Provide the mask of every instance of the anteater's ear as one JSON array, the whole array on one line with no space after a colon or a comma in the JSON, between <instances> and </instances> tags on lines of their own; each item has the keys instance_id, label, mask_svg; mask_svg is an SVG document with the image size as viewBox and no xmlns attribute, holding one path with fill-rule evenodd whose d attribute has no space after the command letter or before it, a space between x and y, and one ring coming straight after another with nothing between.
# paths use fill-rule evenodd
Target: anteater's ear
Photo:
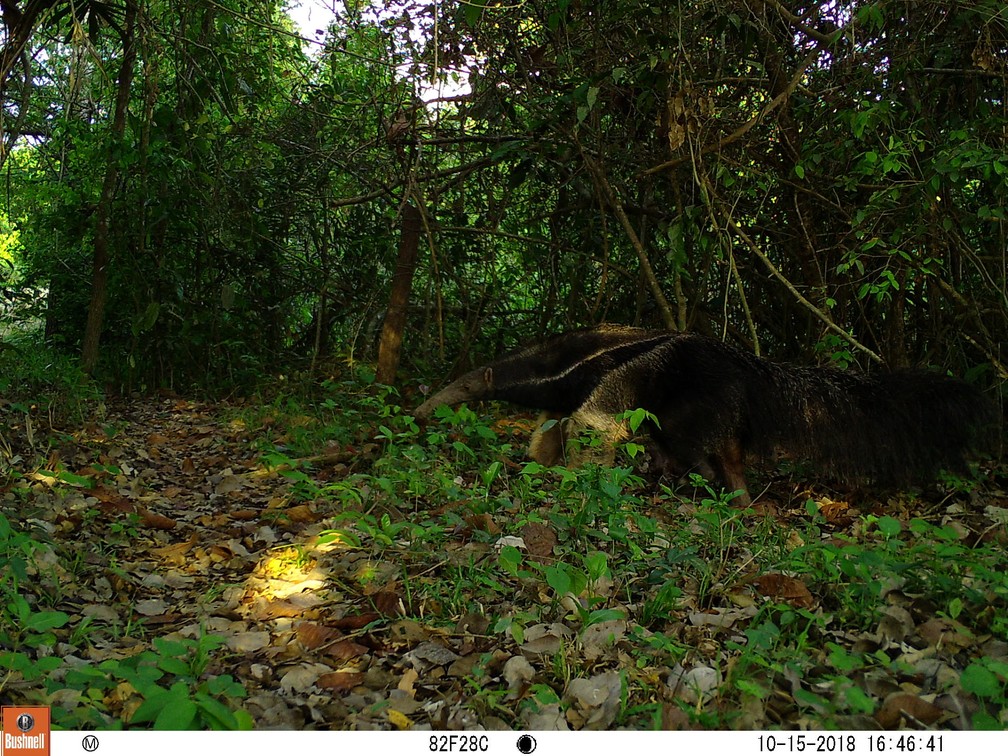
<instances>
[{"instance_id":1,"label":"anteater's ear","mask_svg":"<svg viewBox=\"0 0 1008 756\"><path fill-rule=\"evenodd\" d=\"M491 367L487 367L484 372L483 378L485 385L489 388L493 388L493 371Z\"/></svg>"}]
</instances>

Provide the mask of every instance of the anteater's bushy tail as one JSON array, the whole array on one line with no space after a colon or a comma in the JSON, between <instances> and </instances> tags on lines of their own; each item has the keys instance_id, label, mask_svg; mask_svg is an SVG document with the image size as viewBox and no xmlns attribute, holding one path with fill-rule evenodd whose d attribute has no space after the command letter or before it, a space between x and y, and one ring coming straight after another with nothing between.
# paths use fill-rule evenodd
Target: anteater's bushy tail
<instances>
[{"instance_id":1,"label":"anteater's bushy tail","mask_svg":"<svg viewBox=\"0 0 1008 756\"><path fill-rule=\"evenodd\" d=\"M886 484L901 485L928 480L941 469L966 473L966 456L972 451L989 449L997 427L995 407L977 389L961 381L925 371L900 371L888 373L866 374L832 369L773 365L767 373L775 380L763 391L750 392L748 406L749 422L758 455L766 456L774 452L766 446L773 442L793 457L809 459L825 472L842 479L869 480Z\"/></svg>"}]
</instances>

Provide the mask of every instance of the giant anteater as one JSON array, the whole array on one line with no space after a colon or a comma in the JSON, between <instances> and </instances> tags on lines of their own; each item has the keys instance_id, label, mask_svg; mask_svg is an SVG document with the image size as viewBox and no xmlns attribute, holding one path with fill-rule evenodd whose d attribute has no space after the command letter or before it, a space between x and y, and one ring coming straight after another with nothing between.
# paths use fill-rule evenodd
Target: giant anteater
<instances>
[{"instance_id":1,"label":"giant anteater","mask_svg":"<svg viewBox=\"0 0 1008 756\"><path fill-rule=\"evenodd\" d=\"M631 437L628 426L614 416L626 410L644 408L658 420L647 425L657 456L670 471L700 470L714 473L729 490L741 490L740 503L749 501L743 466L747 458L771 459L780 454L812 462L825 473L843 479L904 485L929 479L941 468L964 471L967 452L984 446L993 436L996 424L994 406L976 389L961 381L930 372L906 370L868 374L827 367L802 367L770 362L731 345L698 334L651 331L607 325L563 334L513 353L466 374L423 403L416 412L426 418L436 406L476 399L499 399L569 417L568 435L587 427L602 433L605 443L601 461L611 461L615 445ZM532 455L541 461L555 462L564 440L558 426L549 440L533 439Z\"/></svg>"}]
</instances>

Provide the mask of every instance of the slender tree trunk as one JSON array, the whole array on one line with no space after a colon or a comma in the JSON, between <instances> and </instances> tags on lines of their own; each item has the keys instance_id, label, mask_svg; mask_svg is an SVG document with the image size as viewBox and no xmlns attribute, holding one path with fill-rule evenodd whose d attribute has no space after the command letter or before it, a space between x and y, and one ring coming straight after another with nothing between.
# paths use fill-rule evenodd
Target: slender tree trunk
<instances>
[{"instance_id":1,"label":"slender tree trunk","mask_svg":"<svg viewBox=\"0 0 1008 756\"><path fill-rule=\"evenodd\" d=\"M91 300L82 345L82 369L90 374L97 364L100 336L103 325L107 294L109 256L109 228L112 205L119 171L117 151L110 147L106 172L96 212L96 222L93 261ZM137 12L137 0L126 0L123 39L123 56L119 72L116 104L110 136L112 146L121 141L124 134L127 111L136 58L135 27Z\"/></svg>"},{"instance_id":2,"label":"slender tree trunk","mask_svg":"<svg viewBox=\"0 0 1008 756\"><path fill-rule=\"evenodd\" d=\"M379 349L376 379L379 383L392 384L399 364L403 334L412 282L416 267L421 225L420 211L412 205L407 205L403 208L401 234L396 268L393 276L389 304L383 326Z\"/></svg>"}]
</instances>

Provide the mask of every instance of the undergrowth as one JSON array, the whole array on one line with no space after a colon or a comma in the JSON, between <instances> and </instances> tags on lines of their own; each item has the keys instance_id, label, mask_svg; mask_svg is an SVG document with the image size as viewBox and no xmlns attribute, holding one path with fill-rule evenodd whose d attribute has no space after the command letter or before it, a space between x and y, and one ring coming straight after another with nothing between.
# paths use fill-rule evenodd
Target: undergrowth
<instances>
[{"instance_id":1,"label":"undergrowth","mask_svg":"<svg viewBox=\"0 0 1008 756\"><path fill-rule=\"evenodd\" d=\"M530 712L565 706L571 681L617 669L622 693L614 725L650 729L681 717L695 727L867 727L883 708L887 691L912 688L933 699L954 693L969 701L956 726L996 728L1008 724L1008 666L1001 651L1008 642L1008 586L1002 546L994 539L969 539L940 513L924 518L862 513L849 528L829 520L812 497L787 512L733 507L733 496L697 478L673 487L646 480L630 461L641 449L631 445L615 467L549 468L524 460L524 433L467 407L439 410L435 421L422 426L400 405L393 390L357 380L327 383L315 400L286 396L239 412L264 469L281 475L283 497L319 509L327 526L302 551L336 542L398 567L405 615L450 633L465 616L484 616L493 645L518 655L543 628L558 628L562 642L517 699L488 654L465 679L472 711L518 726ZM244 728L254 725L242 708L243 683L223 673L229 655L216 635L153 637L137 626L146 650L125 658L65 666L54 648L67 634L84 646L97 629L59 606L59 572L75 569L72 555L0 517L0 696L51 704L56 727ZM28 491L24 468L9 472L5 490ZM922 626L957 640L925 643ZM21 389L45 391L44 384L19 379ZM934 658L932 677L921 674L923 657ZM586 654L592 643L606 650Z\"/></svg>"},{"instance_id":2,"label":"undergrowth","mask_svg":"<svg viewBox=\"0 0 1008 756\"><path fill-rule=\"evenodd\" d=\"M425 619L451 626L463 613L496 607L490 625L502 642L521 644L528 626L559 621L584 634L591 626L613 620L626 621L632 667L639 671L702 663L719 670L720 684L689 705L674 697L698 726L710 727L748 726L742 711L780 689L795 689L788 704L765 715L764 721L809 721L815 726L861 726L881 706L870 680L883 673L897 682L914 676L883 633L897 607L922 623L933 617L976 641L981 653L966 665L952 659L961 676L957 684L975 699L963 726L1002 727L1008 710L1008 668L1003 659L983 657L983 637L1008 641L1008 583L1000 545L968 544L954 527L918 518L864 515L853 533L838 531L808 499L797 518L777 519L732 506L732 497L697 479L673 489L646 482L633 470L628 456L615 468L549 469L523 459L521 447L491 420L467 407L438 409L436 420L423 427L395 403L395 394L361 395L357 387L332 384L333 395L321 403L309 445L267 452L268 464L288 466L298 497L330 505L335 527L322 538L343 538L360 548L399 556L416 605L426 607ZM356 444L369 427L379 450L373 464L332 483L314 485L311 465L298 465L297 456L311 451L315 439L342 438ZM660 718L656 698L668 697L668 689L645 674L631 674L623 723L649 727ZM494 545L494 557L430 571L430 560L457 534ZM558 699L571 677L590 669L572 653L526 705ZM752 585L761 575L779 575L807 587L809 599L759 594ZM522 551L521 538L530 524L549 528L557 540L550 553L534 557ZM504 695L484 680L477 686L483 698ZM947 678L927 690L941 696L952 684Z\"/></svg>"}]
</instances>

